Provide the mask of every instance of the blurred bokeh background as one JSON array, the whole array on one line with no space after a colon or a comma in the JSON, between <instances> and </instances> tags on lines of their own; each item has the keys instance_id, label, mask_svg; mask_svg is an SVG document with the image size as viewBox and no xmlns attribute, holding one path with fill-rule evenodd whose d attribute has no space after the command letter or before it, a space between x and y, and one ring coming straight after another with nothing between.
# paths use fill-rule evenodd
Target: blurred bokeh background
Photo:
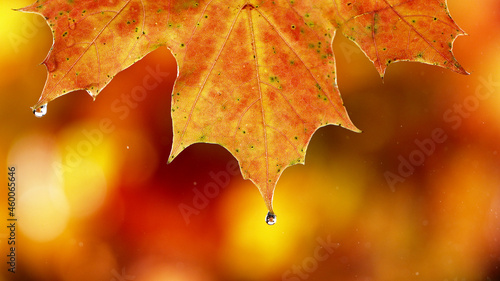
<instances>
[{"instance_id":1,"label":"blurred bokeh background","mask_svg":"<svg viewBox=\"0 0 500 281\"><path fill-rule=\"evenodd\" d=\"M191 146L170 164L166 164L171 145L170 94L176 74L176 63L166 48L159 49L117 76L95 101L84 91L72 93L50 103L46 117L36 119L30 108L38 99L46 79L46 68L40 65L53 42L50 30L40 16L11 11L32 3L24 0L0 2L0 103L0 152L3 174L1 184L7 187L7 166L16 166L17 203L16 274L8 273L7 188L0 193L1 228L0 233L1 265L0 280L103 280L107 281L200 280L427 280L449 281L500 280L500 28L500 2L496 0L468 1L448 0L453 18L470 36L458 38L454 46L455 56L472 75L463 76L441 68L415 63L398 63L390 66L382 82L374 67L354 44L339 36L334 42L339 86L347 109L353 121L364 133L358 134L331 125L318 130L310 143L305 164L286 169L277 186L273 203L279 220L273 227L265 224L266 207L256 187L233 171L235 160L227 151L217 145L199 144ZM139 87L152 68L169 74L144 96L126 100ZM228 182L223 188L213 175Z\"/></svg>"}]
</instances>

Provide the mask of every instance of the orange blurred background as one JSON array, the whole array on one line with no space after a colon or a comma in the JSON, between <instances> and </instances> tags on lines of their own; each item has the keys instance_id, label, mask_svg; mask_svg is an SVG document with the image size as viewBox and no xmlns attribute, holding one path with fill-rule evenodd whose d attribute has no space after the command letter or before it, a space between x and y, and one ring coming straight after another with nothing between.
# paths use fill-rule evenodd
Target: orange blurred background
<instances>
[{"instance_id":1,"label":"orange blurred background","mask_svg":"<svg viewBox=\"0 0 500 281\"><path fill-rule=\"evenodd\" d=\"M500 280L500 28L500 4L497 0L469 1L448 0L451 15L470 36L456 39L454 51L457 58L471 75L463 76L444 69L417 63L398 63L390 66L382 82L374 67L354 44L339 36L334 42L339 85L345 105L353 121L363 131L360 135L332 125L318 130L310 143L305 166L295 166L286 170L277 185L274 202L278 223L272 227L265 224L266 207L256 187L233 172L234 158L218 145L200 144L191 146L170 164L166 164L172 141L170 96L177 70L175 61L166 48L159 49L117 76L94 102L84 90L69 94L50 103L46 117L35 119L30 108L38 99L46 79L46 68L40 65L52 44L51 32L40 16L11 11L32 3L24 1L3 1L0 5L1 44L0 51L1 123L2 185L7 186L7 167L16 167L16 274L8 272L7 188L0 193L1 217L0 246L2 257L0 280L103 280L107 281L202 280L432 280L444 281ZM126 100L139 87L153 68L169 74L148 95ZM208 197L198 195L209 190Z\"/></svg>"}]
</instances>

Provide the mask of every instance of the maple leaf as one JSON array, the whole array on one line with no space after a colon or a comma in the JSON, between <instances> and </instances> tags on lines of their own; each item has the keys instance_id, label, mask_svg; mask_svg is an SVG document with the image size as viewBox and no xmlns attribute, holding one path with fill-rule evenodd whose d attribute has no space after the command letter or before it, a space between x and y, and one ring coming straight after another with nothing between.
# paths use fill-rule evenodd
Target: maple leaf
<instances>
[{"instance_id":1,"label":"maple leaf","mask_svg":"<svg viewBox=\"0 0 500 281\"><path fill-rule=\"evenodd\" d=\"M308 143L316 130L323 126L333 124L358 132L344 108L336 83L335 61L331 45L337 30L357 44L374 64L381 77L389 64L398 61L417 61L444 67L459 73L467 74L452 55L452 45L457 36L465 34L452 20L444 0L370 0L358 1L336 0L277 1L193 0L186 1L120 0L103 1L87 0L76 1L40 0L20 11L38 13L45 17L53 32L54 43L44 63L49 74L40 99L32 110L36 111L53 99L77 89L87 90L94 98L115 75L160 46L167 46L177 59L179 72L172 94L172 115L174 135L169 162L190 145L196 143L216 143L226 148L239 162L243 177L255 183L264 199L270 214L274 214L272 204L276 182L287 167L304 162Z\"/></svg>"}]
</instances>

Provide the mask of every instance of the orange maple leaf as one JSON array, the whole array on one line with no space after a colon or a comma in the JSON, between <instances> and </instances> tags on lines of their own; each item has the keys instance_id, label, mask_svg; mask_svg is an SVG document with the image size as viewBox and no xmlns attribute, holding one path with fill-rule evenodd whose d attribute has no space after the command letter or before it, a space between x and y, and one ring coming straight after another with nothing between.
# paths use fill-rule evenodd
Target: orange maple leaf
<instances>
[{"instance_id":1,"label":"orange maple leaf","mask_svg":"<svg viewBox=\"0 0 500 281\"><path fill-rule=\"evenodd\" d=\"M444 0L283 1L239 1L229 0L151 1L147 0L109 1L82 0L78 1L39 0L35 4L20 10L40 14L46 18L53 32L54 44L44 63L49 73L41 98L33 108L35 112L40 111L53 99L75 90L86 89L94 98L115 75L160 46L167 46L176 57L179 73L172 94L172 114L174 137L169 162L192 143L217 143L226 148L239 162L243 177L255 183L266 203L271 224L275 222L272 204L275 186L280 176L287 167L304 162L308 143L317 129L330 124L342 126L353 131L359 131L351 122L343 105L336 83L335 60L331 45L337 30L356 43L373 63L382 77L389 63L400 61L417 61L444 67L459 73L467 74L452 55L452 45L457 36L465 34L451 18Z\"/></svg>"}]
</instances>

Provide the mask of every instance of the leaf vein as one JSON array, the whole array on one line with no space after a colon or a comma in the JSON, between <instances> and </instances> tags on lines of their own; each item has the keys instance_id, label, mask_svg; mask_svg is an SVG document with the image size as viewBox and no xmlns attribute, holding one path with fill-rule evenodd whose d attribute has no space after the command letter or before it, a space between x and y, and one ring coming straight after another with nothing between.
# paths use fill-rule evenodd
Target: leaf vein
<instances>
[{"instance_id":1,"label":"leaf vein","mask_svg":"<svg viewBox=\"0 0 500 281\"><path fill-rule=\"evenodd\" d=\"M179 135L180 140L182 140L184 136L187 129L187 127L191 120L193 113L194 110L203 90L205 87L209 77L211 75L216 63L217 63L220 56L228 40L241 13L241 9L239 11L235 17L228 32L218 53L217 56L211 66L209 71L204 80L198 92L191 108L185 124L180 136ZM177 151L178 147L180 146L181 142L179 142L175 149L171 150L173 151Z\"/></svg>"}]
</instances>

